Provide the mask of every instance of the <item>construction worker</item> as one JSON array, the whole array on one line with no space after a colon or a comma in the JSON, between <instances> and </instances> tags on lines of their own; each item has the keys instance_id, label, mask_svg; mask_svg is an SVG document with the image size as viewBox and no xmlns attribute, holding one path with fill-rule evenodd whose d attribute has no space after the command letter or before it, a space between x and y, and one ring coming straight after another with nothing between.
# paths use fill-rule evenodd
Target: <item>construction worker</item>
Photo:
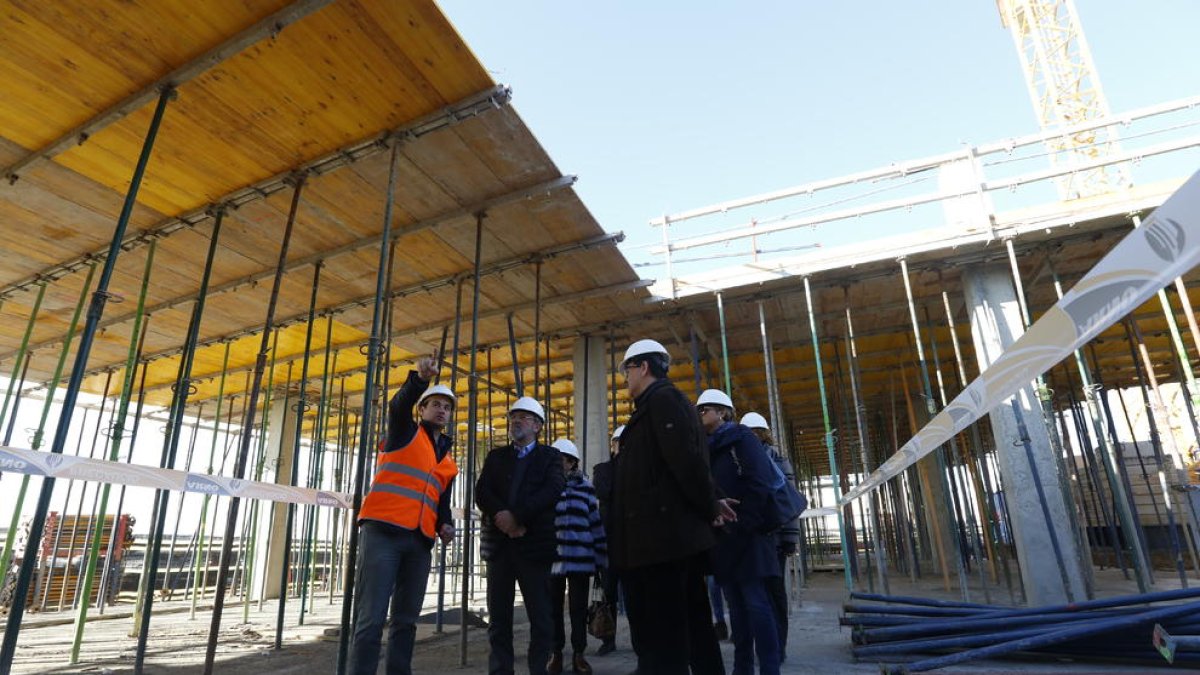
<instances>
[{"instance_id":1,"label":"construction worker","mask_svg":"<svg viewBox=\"0 0 1200 675\"><path fill-rule=\"evenodd\" d=\"M768 578L780 576L774 538L764 523L769 522L775 472L768 455L752 432L734 421L734 406L729 396L723 391L710 389L701 393L696 402L698 417L709 440L711 471L719 491L737 501L737 520L723 526L711 553L713 577L724 593L728 607L734 654L733 674L748 675L753 672L756 655L759 675L778 675L780 668L779 638L773 609L768 590Z\"/></svg>"},{"instance_id":2,"label":"construction worker","mask_svg":"<svg viewBox=\"0 0 1200 675\"><path fill-rule=\"evenodd\" d=\"M748 412L742 418L740 423L753 432L789 483L795 485L795 475L791 462L779 450L766 419L758 412ZM768 578L768 589L774 612L779 636L779 648L782 661L786 661L786 652L788 628L788 600L784 574ZM800 536L800 521L798 517L787 523L775 533L776 550L781 573L786 571L787 559L798 551Z\"/></svg>"},{"instance_id":3,"label":"construction worker","mask_svg":"<svg viewBox=\"0 0 1200 675\"><path fill-rule=\"evenodd\" d=\"M514 674L513 618L515 585L519 584L531 630L528 663L530 675L546 674L553 642L552 610L550 604L550 571L556 555L555 505L565 486L565 476L558 450L536 440L545 422L544 408L532 397L521 397L512 405L507 418L511 443L492 449L487 456L475 487L475 503L483 514L481 556L487 563L487 605L489 616L489 674L494 675Z\"/></svg>"},{"instance_id":4,"label":"construction worker","mask_svg":"<svg viewBox=\"0 0 1200 675\"><path fill-rule=\"evenodd\" d=\"M456 396L446 385L428 385L438 371L437 354L422 358L390 402L386 442L381 447L374 481L359 513L360 539L359 567L355 584L355 620L349 672L359 675L377 673L382 631L391 609L386 665L388 674L410 675L417 619L423 604L431 563L431 551L435 537L450 543L455 533L450 507L451 487L458 470L450 451L452 439L443 433L453 411ZM414 404L420 422L413 418Z\"/></svg>"},{"instance_id":5,"label":"construction worker","mask_svg":"<svg viewBox=\"0 0 1200 675\"><path fill-rule=\"evenodd\" d=\"M626 351L620 367L635 408L620 437L620 453L616 456L609 533L610 562L617 568L626 591L627 614L638 660L638 672L643 675L686 675L691 667L693 673L724 673L724 665L710 619L711 610L704 581L708 553L715 541L713 526L736 516L729 503L718 500L709 468L707 443L690 402L667 378L671 356L657 340L637 340Z\"/></svg>"}]
</instances>

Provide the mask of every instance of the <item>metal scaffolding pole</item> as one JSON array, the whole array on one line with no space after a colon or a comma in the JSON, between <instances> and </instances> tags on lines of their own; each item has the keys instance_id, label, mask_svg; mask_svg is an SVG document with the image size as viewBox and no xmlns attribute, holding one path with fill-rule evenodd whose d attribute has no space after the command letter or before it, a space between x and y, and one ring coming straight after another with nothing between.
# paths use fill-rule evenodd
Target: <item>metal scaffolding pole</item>
<instances>
[{"instance_id":1,"label":"metal scaffolding pole","mask_svg":"<svg viewBox=\"0 0 1200 675\"><path fill-rule=\"evenodd\" d=\"M199 332L207 297L207 291L225 213L224 207L218 207L211 234L203 274L192 311L176 380L168 426L160 463L161 468L173 469L188 396L192 393L191 373ZM135 658L135 673L140 674L143 670L154 597L153 587L157 577L159 551L161 547L170 492L161 489L156 491L154 519L152 525L154 533L147 551L146 572L143 579L145 589L141 599L140 614L135 613L138 636ZM181 501L185 493L180 493Z\"/></svg>"},{"instance_id":2,"label":"metal scaffolding pole","mask_svg":"<svg viewBox=\"0 0 1200 675\"><path fill-rule=\"evenodd\" d=\"M371 446L370 441L371 421L373 416L375 372L379 355L380 334L382 321L383 297L386 293L385 277L390 241L400 145L398 141L393 140L388 182L386 191L383 230L377 274L376 293L370 338L367 353L367 368L360 428L360 436L352 507L353 520L350 527L347 559L344 566L345 576L336 671L338 675L346 673L351 624L355 570L358 542L357 517L360 510L365 484L366 465L369 461Z\"/></svg>"},{"instance_id":3,"label":"metal scaffolding pole","mask_svg":"<svg viewBox=\"0 0 1200 675\"><path fill-rule=\"evenodd\" d=\"M294 178L294 190L281 244L259 348L256 359L234 470L234 479L241 480L245 478L255 421L255 415L267 358L267 353L285 264L299 206L300 198L306 175L300 174ZM238 515L241 501L239 497L233 496L230 501L227 511L212 615L206 648L204 673L209 675L213 672L217 639L219 635L232 556L232 543L238 521Z\"/></svg>"},{"instance_id":4,"label":"metal scaffolding pole","mask_svg":"<svg viewBox=\"0 0 1200 675\"><path fill-rule=\"evenodd\" d=\"M859 379L858 352L855 338L847 289L845 293L846 298L845 309L847 332L847 353L849 364L849 376L853 401L854 417L858 435L863 475L869 474L872 470L868 455L868 449L870 444L867 425L864 424L863 415L865 408L860 395ZM872 552L875 559L875 570L879 584L885 594L890 594L887 564L881 549L882 533L878 512L879 505L876 501L876 496L872 494L867 506L868 516L872 533Z\"/></svg>"},{"instance_id":5,"label":"metal scaffolding pole","mask_svg":"<svg viewBox=\"0 0 1200 675\"><path fill-rule=\"evenodd\" d=\"M809 279L806 275L803 279L810 329L814 354L814 366L816 370L822 411L825 442L829 460L835 504L841 499L841 489L837 478L839 474L832 429L830 425L829 410L825 387L823 370L821 365L820 342L813 305ZM843 509L837 507L836 514L841 544L845 584L848 591L853 591L853 585L849 546L844 520Z\"/></svg>"},{"instance_id":6,"label":"metal scaffolding pole","mask_svg":"<svg viewBox=\"0 0 1200 675\"><path fill-rule=\"evenodd\" d=\"M0 429L8 418L9 407L10 401L14 393L13 382L17 380L21 366L25 358L31 335L46 291L47 283L43 282L38 284L38 289L22 339L21 343L14 357L13 368L12 372L8 379L8 386L0 413ZM15 407L12 415L15 420Z\"/></svg>"},{"instance_id":7,"label":"metal scaffolding pole","mask_svg":"<svg viewBox=\"0 0 1200 675\"><path fill-rule=\"evenodd\" d=\"M1155 454L1156 468L1165 511L1175 565L1182 588L1188 588L1188 582L1183 560L1182 546L1179 537L1176 518L1166 477L1166 461L1163 451L1162 435L1157 423L1147 383L1154 392L1158 405L1162 405L1152 364L1139 328L1133 318L1126 318L1124 325L1144 404L1146 417L1150 427L1151 441ZM1189 546L1189 552L1193 559L1193 566L1196 566L1197 558L1194 550ZM1166 430L1169 440L1173 443L1173 435L1169 426Z\"/></svg>"},{"instance_id":8,"label":"metal scaffolding pole","mask_svg":"<svg viewBox=\"0 0 1200 675\"><path fill-rule=\"evenodd\" d=\"M47 391L38 426L34 432L31 442L32 449L39 450L44 437L43 433L74 335L75 330L87 299L96 265L92 264L78 299L54 372L47 386ZM25 473L22 477L10 523L6 533L3 552L0 556L0 569L6 575L14 554L14 540L30 479L29 475ZM67 425L63 429L64 439L69 426L70 410L64 406L60 414L60 426L64 417L68 419ZM37 540L30 538L27 544L27 550L32 551L40 544ZM11 437L12 427L16 418L15 413L10 420L9 430L6 436L6 443ZM26 360L26 370L32 356L31 352ZM0 660L0 670L8 667ZM38 539L42 538L39 525Z\"/></svg>"},{"instance_id":9,"label":"metal scaffolding pole","mask_svg":"<svg viewBox=\"0 0 1200 675\"><path fill-rule=\"evenodd\" d=\"M110 295L108 288L141 182L167 103L175 97L174 88L165 85L159 97L104 264L100 279L92 300L76 354L76 359L65 392L62 411L50 452L61 455L67 439L67 432L97 328ZM0 675L6 675L10 672L25 607L25 598L36 561L36 556L27 555L22 562L8 617L0 654ZM55 482L54 477L46 477L43 482L34 518L30 525L29 542L34 545L40 540Z\"/></svg>"},{"instance_id":10,"label":"metal scaffolding pole","mask_svg":"<svg viewBox=\"0 0 1200 675\"><path fill-rule=\"evenodd\" d=\"M912 327L920 374L920 379L927 407L926 411L932 416L933 406L935 400L928 372L907 261L901 257L900 263ZM961 594L964 600L970 600L967 578L960 548L956 546L944 546L939 535L939 556L945 566L949 564L947 549L951 549L954 554L953 559L955 566ZM945 502L953 503L946 481L945 445L934 451L936 462L936 488ZM937 521L935 533L939 533L944 529L948 532L953 528L947 528L945 519L950 515L937 509L931 509L933 516Z\"/></svg>"},{"instance_id":11,"label":"metal scaffolding pole","mask_svg":"<svg viewBox=\"0 0 1200 675\"><path fill-rule=\"evenodd\" d=\"M732 386L730 370L725 316L723 300L723 295L719 290L715 294L716 298L721 339L722 353L722 359L724 378L724 390L727 395L732 397Z\"/></svg>"},{"instance_id":12,"label":"metal scaffolding pole","mask_svg":"<svg viewBox=\"0 0 1200 675\"><path fill-rule=\"evenodd\" d=\"M1122 478L1123 463L1120 457L1114 431L1111 444L1105 441L1103 417L1107 416L1111 427L1111 415L1104 415L1096 400L1104 401L1103 389L1092 384L1091 375L1081 350L1075 350L1074 355L1075 366L1079 374L1089 417L1095 434L1112 497L1114 508L1128 547L1139 591L1144 594L1154 583L1153 574L1146 549L1142 544L1144 536L1135 514L1131 497ZM1054 268L1052 259L1047 259L1057 299L1061 300L1064 294L1061 282ZM1120 549L1120 541L1113 540L1114 549Z\"/></svg>"},{"instance_id":13,"label":"metal scaffolding pole","mask_svg":"<svg viewBox=\"0 0 1200 675\"><path fill-rule=\"evenodd\" d=\"M205 546L205 527L207 523L208 509L211 495L207 494L203 496L199 522L197 529L198 534L197 553L194 567L193 584L189 614L189 619L195 620L198 596L203 593L204 585L199 585L199 592L196 585L201 580L202 564L207 568L207 554ZM214 428L208 461L206 465L206 473L211 475L214 470L215 454L217 448L221 409L221 402L224 395L230 353L232 342L227 342L223 351L222 368L218 384L218 393L216 399L216 408L214 414ZM214 523L217 518L214 507ZM232 401L229 409L232 414Z\"/></svg>"},{"instance_id":14,"label":"metal scaffolding pole","mask_svg":"<svg viewBox=\"0 0 1200 675\"><path fill-rule=\"evenodd\" d=\"M302 431L304 416L309 407L307 400L307 389L313 328L315 321L315 314L323 262L317 262L314 268L304 346L304 356L302 360L297 401L295 405L294 438L292 450L291 473L288 484L294 486L299 483L299 465ZM283 533L282 560L283 573L281 574L274 643L274 650L282 649L282 635L290 577L289 570L291 558L292 537L295 515L295 503L287 502L285 524ZM303 609L302 604L300 622L302 625Z\"/></svg>"},{"instance_id":15,"label":"metal scaffolding pole","mask_svg":"<svg viewBox=\"0 0 1200 675\"><path fill-rule=\"evenodd\" d=\"M463 508L465 528L464 543L462 602L460 617L460 666L467 666L468 624L468 605L470 600L473 545L471 522L473 518L473 489L478 441L477 425L478 411L478 379L477 366L478 324L480 297L480 276L483 221L487 214L481 212L476 215L476 231L473 290L472 327L468 389L468 427L467 470ZM549 391L549 381L547 380L547 394Z\"/></svg>"}]
</instances>

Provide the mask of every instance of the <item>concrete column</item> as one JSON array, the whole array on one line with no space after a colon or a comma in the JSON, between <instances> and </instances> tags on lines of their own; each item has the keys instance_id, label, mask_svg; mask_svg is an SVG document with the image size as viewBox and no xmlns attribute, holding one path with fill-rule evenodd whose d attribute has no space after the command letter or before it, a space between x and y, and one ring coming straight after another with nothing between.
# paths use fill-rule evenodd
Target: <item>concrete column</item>
<instances>
[{"instance_id":1,"label":"concrete column","mask_svg":"<svg viewBox=\"0 0 1200 675\"><path fill-rule=\"evenodd\" d=\"M608 348L606 339L596 336L582 336L575 341L573 358L574 380L574 420L573 424L574 440L583 455L582 464L589 477L595 464L608 460L608 440L610 433L608 411Z\"/></svg>"},{"instance_id":2,"label":"concrete column","mask_svg":"<svg viewBox=\"0 0 1200 675\"><path fill-rule=\"evenodd\" d=\"M295 402L295 396L290 396L285 403L280 392L272 404L268 424L264 480L273 480L277 484L290 484L295 436L295 411L291 409ZM260 556L266 556L267 564L265 575L256 575L254 597L277 598L283 571L283 546L286 522L287 504L273 501L270 511L266 536L267 545L258 547ZM255 564L261 564L261 557Z\"/></svg>"},{"instance_id":3,"label":"concrete column","mask_svg":"<svg viewBox=\"0 0 1200 675\"><path fill-rule=\"evenodd\" d=\"M1016 396L1033 452L1033 460L1046 500L1047 518L1040 501L1030 465L1009 399L989 413L989 418L998 451L998 458L1026 599L1031 606L1086 600L1085 570L1075 536L1071 529L1070 497L1062 492L1057 461L1043 420L1040 403L1031 384L1022 388ZM1009 270L1004 265L963 268L965 297L970 313L971 332L980 369L985 369L1023 333L1022 321ZM1056 538L1065 572L1060 572L1051 534Z\"/></svg>"}]
</instances>

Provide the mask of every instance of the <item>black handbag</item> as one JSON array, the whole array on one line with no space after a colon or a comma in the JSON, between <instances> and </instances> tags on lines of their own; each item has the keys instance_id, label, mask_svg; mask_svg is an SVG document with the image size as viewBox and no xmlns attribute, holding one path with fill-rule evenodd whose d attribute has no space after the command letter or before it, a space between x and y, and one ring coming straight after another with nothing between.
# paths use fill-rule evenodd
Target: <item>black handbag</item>
<instances>
[{"instance_id":1,"label":"black handbag","mask_svg":"<svg viewBox=\"0 0 1200 675\"><path fill-rule=\"evenodd\" d=\"M615 609L604 597L603 591L598 582L593 588L592 600L588 609L587 618L587 630L589 634L598 639L604 641L614 639L616 630L615 615Z\"/></svg>"}]
</instances>

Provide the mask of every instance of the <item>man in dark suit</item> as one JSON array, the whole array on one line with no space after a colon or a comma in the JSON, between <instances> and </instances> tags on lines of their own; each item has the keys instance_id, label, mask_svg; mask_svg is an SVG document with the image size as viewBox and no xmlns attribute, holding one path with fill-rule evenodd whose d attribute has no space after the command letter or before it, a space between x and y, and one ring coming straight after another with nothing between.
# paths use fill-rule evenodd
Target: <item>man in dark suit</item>
<instances>
[{"instance_id":1,"label":"man in dark suit","mask_svg":"<svg viewBox=\"0 0 1200 675\"><path fill-rule=\"evenodd\" d=\"M714 526L737 518L729 502L718 498L709 466L707 441L692 404L667 378L670 356L659 342L646 339L631 344L620 366L635 407L620 438L620 451L616 457L609 521L610 561L626 588L627 614L641 675L688 675L689 671L709 675L726 673L710 617L711 609L704 580L708 553L715 543Z\"/></svg>"},{"instance_id":2,"label":"man in dark suit","mask_svg":"<svg viewBox=\"0 0 1200 675\"><path fill-rule=\"evenodd\" d=\"M508 413L510 444L492 449L486 458L475 488L475 501L483 515L481 555L487 562L487 602L489 617L489 675L510 675L514 673L513 608L515 585L519 584L531 628L528 664L530 675L544 675L553 645L553 626L550 599L550 572L556 553L555 505L565 485L565 476L558 450L536 441L545 421L545 411L534 398L521 397Z\"/></svg>"}]
</instances>

